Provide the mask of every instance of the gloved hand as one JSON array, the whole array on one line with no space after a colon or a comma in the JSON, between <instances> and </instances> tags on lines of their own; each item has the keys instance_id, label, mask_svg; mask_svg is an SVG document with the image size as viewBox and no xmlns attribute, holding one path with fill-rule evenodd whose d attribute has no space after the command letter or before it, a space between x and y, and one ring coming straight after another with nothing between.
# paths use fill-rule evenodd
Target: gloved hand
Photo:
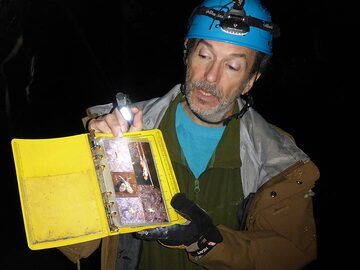
<instances>
[{"instance_id":1,"label":"gloved hand","mask_svg":"<svg viewBox=\"0 0 360 270\"><path fill-rule=\"evenodd\" d=\"M192 201L186 198L186 195L182 193L178 193L173 196L171 203L172 207L181 215L190 221L183 225L174 225L166 227L160 227L142 231L135 233L136 237L146 240L156 240L166 246L181 248L185 248L193 257L200 257L204 255L214 247L218 243L222 242L222 236L205 211Z\"/></svg>"}]
</instances>

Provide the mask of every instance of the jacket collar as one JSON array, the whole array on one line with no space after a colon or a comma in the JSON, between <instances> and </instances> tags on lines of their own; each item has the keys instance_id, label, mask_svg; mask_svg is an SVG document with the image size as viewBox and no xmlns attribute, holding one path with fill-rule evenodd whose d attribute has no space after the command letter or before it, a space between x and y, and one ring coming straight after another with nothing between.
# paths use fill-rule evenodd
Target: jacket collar
<instances>
[{"instance_id":1,"label":"jacket collar","mask_svg":"<svg viewBox=\"0 0 360 270\"><path fill-rule=\"evenodd\" d=\"M293 140L284 133L280 132L271 125L264 119L251 107L240 120L240 159L242 163L241 176L245 198L250 192L256 192L259 187L292 165L299 161L306 161L310 159L302 150L298 148ZM180 83L161 98L156 98L146 101L140 102L135 105L142 109L144 114L144 129L158 128L159 125L172 100L176 98L180 92ZM240 110L244 105L243 100L239 98L238 104Z\"/></svg>"}]
</instances>

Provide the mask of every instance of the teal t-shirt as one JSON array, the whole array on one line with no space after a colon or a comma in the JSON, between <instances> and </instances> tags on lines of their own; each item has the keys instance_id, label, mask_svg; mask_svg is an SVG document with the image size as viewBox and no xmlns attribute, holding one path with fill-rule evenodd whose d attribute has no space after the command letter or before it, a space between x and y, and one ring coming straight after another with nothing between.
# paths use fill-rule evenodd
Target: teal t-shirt
<instances>
[{"instance_id":1,"label":"teal t-shirt","mask_svg":"<svg viewBox=\"0 0 360 270\"><path fill-rule=\"evenodd\" d=\"M176 132L178 137L179 143L182 149L187 162L189 167L193 173L197 180L201 174L206 168L209 161L220 140L225 129L225 126L217 127L208 127L200 125L192 121L185 111L181 103L179 103L176 110L176 118L175 122Z\"/></svg>"}]
</instances>

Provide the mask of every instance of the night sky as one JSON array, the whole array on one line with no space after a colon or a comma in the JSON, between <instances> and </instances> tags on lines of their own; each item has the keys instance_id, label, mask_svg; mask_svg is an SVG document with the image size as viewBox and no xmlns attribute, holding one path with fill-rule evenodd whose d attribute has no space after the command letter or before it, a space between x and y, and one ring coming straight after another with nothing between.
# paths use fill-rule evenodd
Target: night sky
<instances>
[{"instance_id":1,"label":"night sky","mask_svg":"<svg viewBox=\"0 0 360 270\"><path fill-rule=\"evenodd\" d=\"M0 78L1 138L0 144L1 150L0 168L3 185L1 230L4 235L2 261L9 266L1 269L18 269L21 265L29 269L77 269L57 250L32 251L27 247L10 145L11 138L48 138L85 133L81 121L86 108L93 105L111 102L117 91L127 92L134 102L164 94L176 84L183 81L184 69L182 57L183 41L188 17L193 9L200 1L114 1L86 0L66 1L36 0L31 1L17 0L0 0L0 54L3 72ZM319 259L305 269L322 269L325 265L346 264L338 255L343 240L338 236L339 212L343 210L339 204L340 182L344 183L350 179L340 168L346 168L345 151L340 145L348 139L345 133L338 131L348 124L344 112L349 84L347 77L348 66L343 64L342 57L347 52L352 53L348 47L351 38L349 27L355 21L354 17L345 15L346 8L332 0L303 1L280 0L264 2L272 14L273 21L280 26L281 36L274 41L274 54L270 68L253 88L255 108L270 122L292 134L300 147L307 153L320 168L321 178L314 190L316 194L314 207L318 229L319 247ZM82 262L82 269L100 269L99 251ZM23 44L12 58L7 58L22 33Z\"/></svg>"}]
</instances>

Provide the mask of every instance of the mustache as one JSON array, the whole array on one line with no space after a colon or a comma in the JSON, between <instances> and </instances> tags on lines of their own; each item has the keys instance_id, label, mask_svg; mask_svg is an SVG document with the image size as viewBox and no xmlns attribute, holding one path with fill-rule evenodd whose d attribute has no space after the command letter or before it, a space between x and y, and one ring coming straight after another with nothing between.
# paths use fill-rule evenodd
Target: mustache
<instances>
[{"instance_id":1,"label":"mustache","mask_svg":"<svg viewBox=\"0 0 360 270\"><path fill-rule=\"evenodd\" d=\"M211 94L219 99L221 99L223 96L221 90L214 85L213 85L206 81L200 80L201 81L196 81L192 83L191 82L190 89L192 90L196 88L199 89L203 90Z\"/></svg>"}]
</instances>

